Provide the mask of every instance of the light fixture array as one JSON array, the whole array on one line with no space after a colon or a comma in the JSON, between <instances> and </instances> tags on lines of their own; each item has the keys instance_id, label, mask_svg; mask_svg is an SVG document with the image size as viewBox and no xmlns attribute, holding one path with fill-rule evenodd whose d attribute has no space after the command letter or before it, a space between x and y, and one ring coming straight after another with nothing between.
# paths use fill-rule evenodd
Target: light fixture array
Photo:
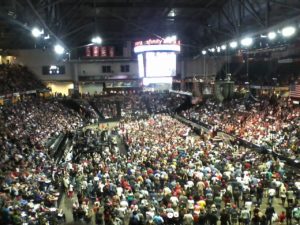
<instances>
[{"instance_id":1,"label":"light fixture array","mask_svg":"<svg viewBox=\"0 0 300 225\"><path fill-rule=\"evenodd\" d=\"M242 49L250 49L254 44L257 39L262 38L260 39L265 39L267 38L271 44L275 42L276 39L283 38L281 39L286 40L289 38L293 37L297 32L297 30L295 26L287 26L285 27L276 31L269 31L268 33L254 36L248 35L250 36L244 36L243 38L239 39L231 40L225 43L223 43L219 45L209 47L202 49L202 55L206 55L208 51L212 54L216 54L221 53L225 51L237 49L237 48Z\"/></svg>"}]
</instances>

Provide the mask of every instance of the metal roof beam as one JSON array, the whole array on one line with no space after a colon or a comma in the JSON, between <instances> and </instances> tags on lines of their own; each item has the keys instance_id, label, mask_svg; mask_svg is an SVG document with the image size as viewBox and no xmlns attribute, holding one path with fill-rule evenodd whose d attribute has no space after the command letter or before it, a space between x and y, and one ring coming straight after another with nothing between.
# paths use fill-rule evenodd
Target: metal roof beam
<instances>
[{"instance_id":1,"label":"metal roof beam","mask_svg":"<svg viewBox=\"0 0 300 225\"><path fill-rule=\"evenodd\" d=\"M291 4L278 1L274 0L271 0L272 3L276 4L289 9L293 9L299 11L300 11L300 5L298 0L298 4Z\"/></svg>"},{"instance_id":2,"label":"metal roof beam","mask_svg":"<svg viewBox=\"0 0 300 225\"><path fill-rule=\"evenodd\" d=\"M88 5L93 7L110 8L166 8L170 7L170 3L168 2L160 2L162 1L156 2L101 2L95 1L95 5L94 6L94 1L89 0L85 0L85 5ZM193 3L183 2L179 2L172 4L172 8L189 8L193 9L200 8L205 8L205 3L204 5L202 1L200 2ZM62 0L57 2L63 2L63 5L73 5L74 3L73 1Z\"/></svg>"}]
</instances>

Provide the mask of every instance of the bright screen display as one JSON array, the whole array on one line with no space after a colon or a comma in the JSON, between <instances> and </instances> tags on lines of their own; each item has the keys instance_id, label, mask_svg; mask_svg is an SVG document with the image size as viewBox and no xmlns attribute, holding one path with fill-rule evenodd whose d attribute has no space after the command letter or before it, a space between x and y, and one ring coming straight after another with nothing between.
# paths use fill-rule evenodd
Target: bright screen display
<instances>
[{"instance_id":1,"label":"bright screen display","mask_svg":"<svg viewBox=\"0 0 300 225\"><path fill-rule=\"evenodd\" d=\"M147 86L147 85L151 84L160 83L167 83L172 84L172 77L163 77L155 78L151 77L153 78L144 78L143 81L143 85Z\"/></svg>"},{"instance_id":2,"label":"bright screen display","mask_svg":"<svg viewBox=\"0 0 300 225\"><path fill-rule=\"evenodd\" d=\"M176 53L174 52L147 52L145 53L146 57L146 77L160 77L175 76L176 74ZM139 64L140 66L140 62L139 60Z\"/></svg>"},{"instance_id":3,"label":"bright screen display","mask_svg":"<svg viewBox=\"0 0 300 225\"><path fill-rule=\"evenodd\" d=\"M45 75L61 75L65 74L65 66L49 65L51 66L43 66L42 69L42 74Z\"/></svg>"},{"instance_id":4,"label":"bright screen display","mask_svg":"<svg viewBox=\"0 0 300 225\"><path fill-rule=\"evenodd\" d=\"M141 53L142 54L138 54L138 63L139 77L143 78L144 76L145 78L144 69L144 65L143 54Z\"/></svg>"}]
</instances>

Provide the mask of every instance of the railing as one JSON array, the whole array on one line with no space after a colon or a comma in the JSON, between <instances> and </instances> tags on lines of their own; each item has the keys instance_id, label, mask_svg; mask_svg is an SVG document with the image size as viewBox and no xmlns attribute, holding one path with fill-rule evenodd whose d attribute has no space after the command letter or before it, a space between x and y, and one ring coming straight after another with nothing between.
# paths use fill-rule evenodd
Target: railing
<instances>
[{"instance_id":1,"label":"railing","mask_svg":"<svg viewBox=\"0 0 300 225\"><path fill-rule=\"evenodd\" d=\"M48 147L50 156L53 157L57 151L59 147L64 139L64 135L65 134L61 133L59 135L55 137L50 139L49 143L47 142L45 146Z\"/></svg>"}]
</instances>

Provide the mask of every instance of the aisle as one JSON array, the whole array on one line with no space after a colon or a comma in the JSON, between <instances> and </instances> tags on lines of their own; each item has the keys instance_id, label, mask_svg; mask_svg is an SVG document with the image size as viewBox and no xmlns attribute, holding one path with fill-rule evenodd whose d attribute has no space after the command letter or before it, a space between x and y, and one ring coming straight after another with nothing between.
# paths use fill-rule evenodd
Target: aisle
<instances>
[{"instance_id":1,"label":"aisle","mask_svg":"<svg viewBox=\"0 0 300 225\"><path fill-rule=\"evenodd\" d=\"M119 151L121 155L126 155L127 153L127 149L124 141L123 141L121 136L117 135L116 137L117 145L118 149L119 147Z\"/></svg>"}]
</instances>

